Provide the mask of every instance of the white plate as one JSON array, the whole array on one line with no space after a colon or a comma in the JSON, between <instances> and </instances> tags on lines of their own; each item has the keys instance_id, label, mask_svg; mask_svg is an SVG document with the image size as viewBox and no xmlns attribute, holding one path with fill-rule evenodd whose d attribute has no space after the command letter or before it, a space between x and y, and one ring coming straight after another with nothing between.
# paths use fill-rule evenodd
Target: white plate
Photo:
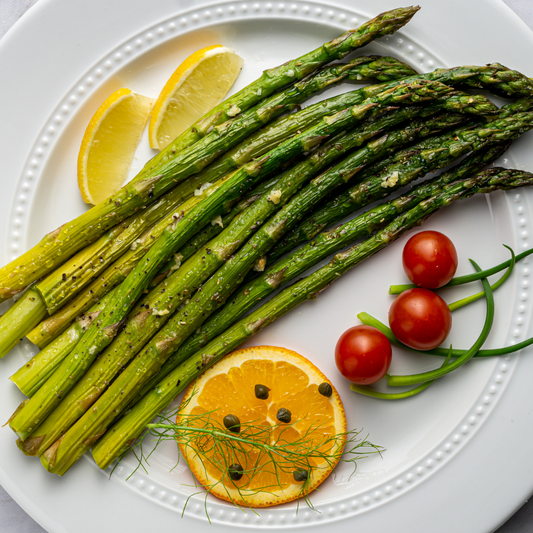
<instances>
[{"instance_id":1,"label":"white plate","mask_svg":"<svg viewBox=\"0 0 533 533\"><path fill-rule=\"evenodd\" d=\"M225 503L208 499L213 526L209 526L202 509L203 499L194 498L183 519L179 516L191 482L185 468L168 474L177 451L169 446L159 449L152 461L149 476L139 472L126 481L135 461L127 459L110 481L90 460L82 460L62 479L47 474L37 462L19 454L9 429L0 431L0 482L39 523L52 532L113 531L194 527L201 531L224 531L234 527L276 529L314 527L350 532L354 526L380 532L392 526L399 533L416 531L476 533L495 530L533 491L531 476L522 475L533 467L529 446L532 435L529 376L533 369L533 360L526 355L475 362L409 401L387 403L353 395L335 370L331 351L340 333L356 322L356 313L365 310L385 320L390 300L386 289L391 282L402 282L400 254L404 238L338 281L316 301L304 305L257 336L252 342L282 345L305 354L333 379L344 400L351 427L361 428L388 450L382 456L361 461L357 474L351 478L343 468L312 497L319 514L302 507L297 515L293 504L246 515ZM299 55L395 4L387 0L368 2L343 0L331 5L318 2L235 1L209 5L196 1L193 8L184 0L92 0L41 0L0 43L1 101L0 143L1 181L5 207L0 213L4 263L35 242L43 233L74 217L83 209L74 178L77 150L85 125L97 106L111 91L123 86L154 96L177 64L195 49L218 41L232 47L246 59L237 90L259 75L260 71ZM498 1L426 0L412 22L400 32L359 52L395 54L424 72L438 67L498 61L532 75L533 63L526 51L533 46L532 32ZM462 272L468 272L467 256L487 267L507 258L500 243L508 243L518 251L530 247L532 227L531 192L523 190L470 199L433 216L424 227L445 231L459 247ZM528 264L521 264L512 280L497 295L497 324L488 342L494 347L526 338L532 310ZM0 362L4 383L0 390L0 420L6 420L23 397L6 379L29 355L33 348L25 345ZM483 303L457 312L452 339L455 346L468 346L482 326ZM514 145L504 164L533 170L529 134ZM433 367L438 362L397 352L392 370L400 372ZM151 153L144 139L134 173ZM451 299L474 290L465 286L448 295Z\"/></svg>"}]
</instances>

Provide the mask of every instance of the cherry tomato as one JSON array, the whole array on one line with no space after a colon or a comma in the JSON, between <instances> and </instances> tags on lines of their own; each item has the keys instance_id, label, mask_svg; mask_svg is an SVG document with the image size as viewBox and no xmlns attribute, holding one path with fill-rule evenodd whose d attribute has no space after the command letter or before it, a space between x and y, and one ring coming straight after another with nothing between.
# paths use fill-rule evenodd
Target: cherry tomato
<instances>
[{"instance_id":1,"label":"cherry tomato","mask_svg":"<svg viewBox=\"0 0 533 533\"><path fill-rule=\"evenodd\" d=\"M430 350L442 344L447 337L451 329L452 321L451 313L445 301L439 296L430 290L419 288L413 288L402 293L396 298L389 310L389 323L392 331L399 341L412 348L419 350Z\"/></svg>"},{"instance_id":2,"label":"cherry tomato","mask_svg":"<svg viewBox=\"0 0 533 533\"><path fill-rule=\"evenodd\" d=\"M420 287L434 289L444 286L452 279L456 271L458 263L457 252L451 240L444 234L434 231L422 231L409 239L404 248L402 257L404 270L411 282Z\"/></svg>"},{"instance_id":3,"label":"cherry tomato","mask_svg":"<svg viewBox=\"0 0 533 533\"><path fill-rule=\"evenodd\" d=\"M337 367L341 374L350 381L357 384L369 384L374 383L383 377L388 370L391 362L392 352L391 344L385 335L375 328L369 326L361 325L350 328L342 334L337 343L335 350L335 358Z\"/></svg>"}]
</instances>

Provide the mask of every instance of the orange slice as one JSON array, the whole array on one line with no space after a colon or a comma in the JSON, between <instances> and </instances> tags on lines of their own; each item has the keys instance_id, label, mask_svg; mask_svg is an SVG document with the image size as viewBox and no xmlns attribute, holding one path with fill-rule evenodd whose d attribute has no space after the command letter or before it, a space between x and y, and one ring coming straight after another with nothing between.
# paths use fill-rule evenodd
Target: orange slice
<instances>
[{"instance_id":1,"label":"orange slice","mask_svg":"<svg viewBox=\"0 0 533 533\"><path fill-rule=\"evenodd\" d=\"M126 178L138 144L149 117L153 99L137 94L126 88L122 88L110 95L98 109L89 123L83 137L78 158L78 184L83 200L87 203L96 204L104 200L119 190Z\"/></svg>"},{"instance_id":2,"label":"orange slice","mask_svg":"<svg viewBox=\"0 0 533 533\"><path fill-rule=\"evenodd\" d=\"M243 60L232 49L219 45L213 45L199 50L187 58L175 71L165 85L154 106L149 128L149 141L152 148L161 150L165 147L207 112L222 101L234 83L242 68Z\"/></svg>"},{"instance_id":3,"label":"orange slice","mask_svg":"<svg viewBox=\"0 0 533 533\"><path fill-rule=\"evenodd\" d=\"M204 373L186 390L177 419L177 424L203 427L209 419L212 428L240 438L238 446L226 444L215 446L216 442L210 434L192 439L177 437L181 452L198 481L213 495L236 504L254 507L265 507L285 503L307 495L326 479L340 459L346 440L346 418L341 399L327 378L309 361L295 352L282 348L267 346L259 346L238 351L227 356ZM229 414L238 418L241 430L237 433L231 432L223 421ZM276 446L279 453L268 454L265 447L251 446L250 441ZM256 397L256 384L268 388L268 398ZM319 392L320 384L329 384L331 396L326 396ZM290 423L287 417L287 410L290 414Z\"/></svg>"}]
</instances>

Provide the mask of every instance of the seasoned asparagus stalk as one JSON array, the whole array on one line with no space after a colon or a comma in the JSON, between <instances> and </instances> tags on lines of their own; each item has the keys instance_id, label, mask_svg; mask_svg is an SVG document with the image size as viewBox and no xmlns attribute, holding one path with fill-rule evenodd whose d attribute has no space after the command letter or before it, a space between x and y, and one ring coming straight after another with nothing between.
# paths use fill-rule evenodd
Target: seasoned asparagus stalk
<instances>
[{"instance_id":1,"label":"seasoned asparagus stalk","mask_svg":"<svg viewBox=\"0 0 533 533\"><path fill-rule=\"evenodd\" d=\"M32 328L36 327L46 314L46 309L38 292L31 286L0 318L0 358L5 357L25 336Z\"/></svg>"},{"instance_id":2,"label":"seasoned asparagus stalk","mask_svg":"<svg viewBox=\"0 0 533 533\"><path fill-rule=\"evenodd\" d=\"M213 340L203 349L187 359L172 372L163 378L154 389L135 405L131 411L114 425L96 443L87 441L83 449L88 450L94 445L92 452L93 457L100 468L104 469L134 445L136 439L151 420L162 410L193 380L222 357L236 348L243 342L307 299L313 299L344 273L390 244L408 230L418 225L435 211L452 203L456 200L473 195L477 192L489 192L503 188L520 187L533 184L533 175L526 172L501 169L490 169L468 179L449 184L434 196L426 199L413 208L394 219L391 223L371 237L344 252L339 253L325 266L281 292L248 316L242 319ZM72 463L63 457L61 445L57 444L40 457L44 466L60 475L64 474Z\"/></svg>"},{"instance_id":3,"label":"seasoned asparagus stalk","mask_svg":"<svg viewBox=\"0 0 533 533\"><path fill-rule=\"evenodd\" d=\"M267 122L305 99L296 85L271 96L274 92L303 78L327 63L342 58L352 51L384 35L392 33L409 21L419 8L405 8L387 12L325 44L315 50L281 66L267 71L257 80L212 110L147 164L131 183L126 185L118 192L77 218L45 236L37 245L0 270L0 301L9 298L58 266L77 251L128 216L140 207L146 205L191 175L198 172L218 156L232 147ZM189 150L183 150L194 144Z\"/></svg>"}]
</instances>

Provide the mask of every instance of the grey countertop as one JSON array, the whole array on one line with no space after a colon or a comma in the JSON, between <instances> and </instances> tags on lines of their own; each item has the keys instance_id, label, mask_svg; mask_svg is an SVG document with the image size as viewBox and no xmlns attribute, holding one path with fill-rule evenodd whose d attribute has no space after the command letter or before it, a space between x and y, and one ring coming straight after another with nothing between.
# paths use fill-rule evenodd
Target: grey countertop
<instances>
[{"instance_id":1,"label":"grey countertop","mask_svg":"<svg viewBox=\"0 0 533 533\"><path fill-rule=\"evenodd\" d=\"M20 508L0 485L0 533L46 533L44 529L40 526ZM39 0L0 0L0 39L9 29L29 8ZM508 521L497 530L498 533L531 533L533 529L533 505L526 502ZM533 0L502 0L508 5L533 29Z\"/></svg>"}]
</instances>

